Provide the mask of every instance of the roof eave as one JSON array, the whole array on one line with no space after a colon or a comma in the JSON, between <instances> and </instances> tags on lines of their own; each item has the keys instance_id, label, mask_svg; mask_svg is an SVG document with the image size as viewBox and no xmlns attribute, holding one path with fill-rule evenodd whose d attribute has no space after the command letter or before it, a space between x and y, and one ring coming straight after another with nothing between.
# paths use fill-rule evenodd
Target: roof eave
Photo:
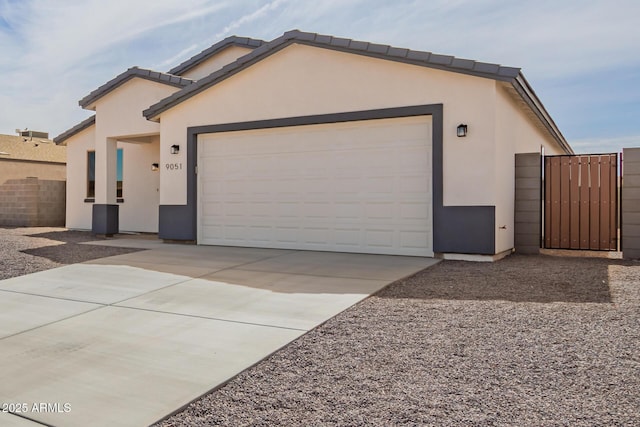
<instances>
[{"instance_id":1,"label":"roof eave","mask_svg":"<svg viewBox=\"0 0 640 427\"><path fill-rule=\"evenodd\" d=\"M185 61L168 71L169 74L180 75L192 69L201 64L218 53L230 47L235 46L244 47L250 49L254 49L267 43L266 41L258 39L254 39L246 37L230 36L215 44Z\"/></svg>"},{"instance_id":2,"label":"roof eave","mask_svg":"<svg viewBox=\"0 0 640 427\"><path fill-rule=\"evenodd\" d=\"M573 150L556 124L522 73L519 74L511 83L514 88L531 109L558 144L565 152L567 154L574 154Z\"/></svg>"},{"instance_id":3,"label":"roof eave","mask_svg":"<svg viewBox=\"0 0 640 427\"><path fill-rule=\"evenodd\" d=\"M95 110L95 102L106 95L134 78L139 78L158 83L164 84L178 88L183 88L193 83L193 80L169 74L140 68L136 67L132 67L101 86L80 100L79 105L84 109Z\"/></svg>"},{"instance_id":4,"label":"roof eave","mask_svg":"<svg viewBox=\"0 0 640 427\"><path fill-rule=\"evenodd\" d=\"M65 142L70 138L95 124L96 117L95 118L95 114L79 123L75 126L71 128L57 136L53 138L53 142L57 145L66 145Z\"/></svg>"},{"instance_id":5,"label":"roof eave","mask_svg":"<svg viewBox=\"0 0 640 427\"><path fill-rule=\"evenodd\" d=\"M175 93L144 110L143 115L149 120L158 122L160 114L187 99L248 67L253 64L295 43L330 49L355 54L400 62L496 80L510 82L520 74L520 68L510 67L457 58L450 56L433 54L429 52L415 51L353 40L302 32L294 30L286 33L270 42L259 47L190 86Z\"/></svg>"}]
</instances>

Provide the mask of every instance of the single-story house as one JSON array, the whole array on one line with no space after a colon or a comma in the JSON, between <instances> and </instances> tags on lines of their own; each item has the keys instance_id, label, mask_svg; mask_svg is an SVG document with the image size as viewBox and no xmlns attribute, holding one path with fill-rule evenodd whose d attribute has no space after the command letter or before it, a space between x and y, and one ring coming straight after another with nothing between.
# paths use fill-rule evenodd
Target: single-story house
<instances>
[{"instance_id":1,"label":"single-story house","mask_svg":"<svg viewBox=\"0 0 640 427\"><path fill-rule=\"evenodd\" d=\"M66 147L57 145L45 133L28 131L15 135L0 135L0 226L63 226L65 221Z\"/></svg>"},{"instance_id":2,"label":"single-story house","mask_svg":"<svg viewBox=\"0 0 640 427\"><path fill-rule=\"evenodd\" d=\"M158 232L160 239L218 245L424 256L462 254L496 257L510 252L514 246L514 158L517 153L569 154L573 151L519 69L442 55L293 30L269 42L232 35L164 73L132 67L79 100L80 106L96 114L54 139L68 149L67 226L106 235L122 231Z\"/></svg>"}]
</instances>

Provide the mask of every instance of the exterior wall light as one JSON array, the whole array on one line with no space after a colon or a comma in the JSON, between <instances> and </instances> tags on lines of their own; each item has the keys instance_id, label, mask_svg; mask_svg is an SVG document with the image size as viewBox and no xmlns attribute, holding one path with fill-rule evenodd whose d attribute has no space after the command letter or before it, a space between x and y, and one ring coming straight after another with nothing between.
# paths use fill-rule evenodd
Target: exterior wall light
<instances>
[{"instance_id":1,"label":"exterior wall light","mask_svg":"<svg viewBox=\"0 0 640 427\"><path fill-rule=\"evenodd\" d=\"M175 144L171 146L170 149L171 154L178 154L180 150L180 146L176 144Z\"/></svg>"},{"instance_id":2,"label":"exterior wall light","mask_svg":"<svg viewBox=\"0 0 640 427\"><path fill-rule=\"evenodd\" d=\"M467 125L465 124L459 124L457 128L457 137L466 137L467 135Z\"/></svg>"},{"instance_id":3,"label":"exterior wall light","mask_svg":"<svg viewBox=\"0 0 640 427\"><path fill-rule=\"evenodd\" d=\"M152 171L158 171L159 169L159 163L152 163L151 168Z\"/></svg>"}]
</instances>

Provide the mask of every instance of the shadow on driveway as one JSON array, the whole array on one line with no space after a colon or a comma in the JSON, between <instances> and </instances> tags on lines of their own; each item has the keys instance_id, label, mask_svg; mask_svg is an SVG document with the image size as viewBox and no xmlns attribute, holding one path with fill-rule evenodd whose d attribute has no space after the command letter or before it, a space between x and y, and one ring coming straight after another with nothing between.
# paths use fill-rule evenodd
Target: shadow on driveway
<instances>
[{"instance_id":1,"label":"shadow on driveway","mask_svg":"<svg viewBox=\"0 0 640 427\"><path fill-rule=\"evenodd\" d=\"M78 243L102 240L106 240L107 239L92 235L90 231L67 230L62 231L55 231L40 233L31 234L27 235L28 237L43 238L60 242L71 243Z\"/></svg>"},{"instance_id":2,"label":"shadow on driveway","mask_svg":"<svg viewBox=\"0 0 640 427\"><path fill-rule=\"evenodd\" d=\"M22 250L21 252L29 255L41 257L62 264L73 264L116 255L126 254L139 251L144 249L112 247L88 245L81 245L80 243L106 239L93 236L90 232L84 231L78 231L66 230L68 231L51 232L32 234L26 237L41 238L64 243L61 245L46 246Z\"/></svg>"},{"instance_id":3,"label":"shadow on driveway","mask_svg":"<svg viewBox=\"0 0 640 427\"><path fill-rule=\"evenodd\" d=\"M398 282L380 291L376 296L383 298L401 298L492 301L497 300L545 303L555 302L578 303L612 303L609 285L609 265L628 265L629 262L619 260L587 258L565 258L536 255L512 255L496 263L476 263L460 261L446 261Z\"/></svg>"}]
</instances>

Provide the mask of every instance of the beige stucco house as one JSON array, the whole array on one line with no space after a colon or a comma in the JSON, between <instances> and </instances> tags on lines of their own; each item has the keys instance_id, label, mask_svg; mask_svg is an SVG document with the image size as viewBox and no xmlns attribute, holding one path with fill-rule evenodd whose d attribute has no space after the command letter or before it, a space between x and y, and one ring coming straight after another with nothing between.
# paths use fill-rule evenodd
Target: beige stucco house
<instances>
[{"instance_id":1,"label":"beige stucco house","mask_svg":"<svg viewBox=\"0 0 640 427\"><path fill-rule=\"evenodd\" d=\"M68 149L67 226L107 234L123 231L158 232L161 239L193 241L203 244L425 256L437 254L468 254L494 258L514 248L514 154L545 151L548 155L573 152L519 69L515 68L294 30L270 42L231 36L165 73L131 68L80 100L80 105L96 114L55 139Z\"/></svg>"}]
</instances>

